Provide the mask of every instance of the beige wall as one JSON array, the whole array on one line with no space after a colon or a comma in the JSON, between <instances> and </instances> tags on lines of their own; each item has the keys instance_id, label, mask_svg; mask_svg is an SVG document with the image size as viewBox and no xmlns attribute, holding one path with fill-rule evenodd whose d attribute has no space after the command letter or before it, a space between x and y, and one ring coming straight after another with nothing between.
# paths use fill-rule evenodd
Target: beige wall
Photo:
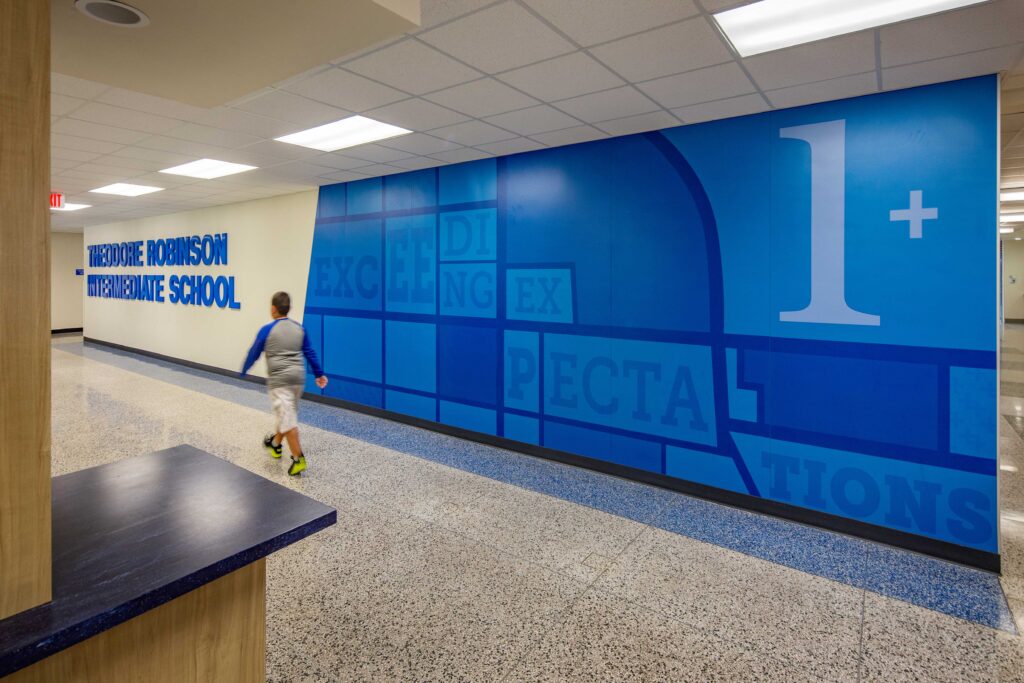
<instances>
[{"instance_id":1,"label":"beige wall","mask_svg":"<svg viewBox=\"0 0 1024 683\"><path fill-rule=\"evenodd\" d=\"M1007 240L1003 242L1003 294L1004 318L1008 320L1024 320L1024 241ZM1017 280L1014 284L1010 280L1011 276Z\"/></svg>"},{"instance_id":2,"label":"beige wall","mask_svg":"<svg viewBox=\"0 0 1024 683\"><path fill-rule=\"evenodd\" d=\"M83 324L83 298L85 277L75 275L75 270L83 268L83 233L58 233L51 233L51 329L81 328Z\"/></svg>"},{"instance_id":3,"label":"beige wall","mask_svg":"<svg viewBox=\"0 0 1024 683\"><path fill-rule=\"evenodd\" d=\"M229 370L238 370L259 327L269 320L269 301L275 290L289 291L295 303L291 316L301 322L316 210L316 190L213 208L85 228L85 245L228 232L228 265L216 266L148 266L137 268L86 268L86 274L164 274L166 284L171 275L222 275L235 276L236 299L242 306L236 310L178 304L85 297L84 334L93 338ZM264 375L263 362L259 362L254 371Z\"/></svg>"}]
</instances>

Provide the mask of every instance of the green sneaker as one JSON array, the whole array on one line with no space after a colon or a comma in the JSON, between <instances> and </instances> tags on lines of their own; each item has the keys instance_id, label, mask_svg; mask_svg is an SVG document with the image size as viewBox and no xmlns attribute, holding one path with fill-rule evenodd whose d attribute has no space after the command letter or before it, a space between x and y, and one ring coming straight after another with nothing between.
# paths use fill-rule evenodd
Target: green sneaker
<instances>
[{"instance_id":1,"label":"green sneaker","mask_svg":"<svg viewBox=\"0 0 1024 683\"><path fill-rule=\"evenodd\" d=\"M304 455L300 455L298 459L292 458L292 462L287 473L292 476L298 475L307 468L307 464Z\"/></svg>"},{"instance_id":2,"label":"green sneaker","mask_svg":"<svg viewBox=\"0 0 1024 683\"><path fill-rule=\"evenodd\" d=\"M264 439L263 444L273 458L278 459L282 458L282 445L279 444L275 446L273 442L274 435L269 435Z\"/></svg>"}]
</instances>

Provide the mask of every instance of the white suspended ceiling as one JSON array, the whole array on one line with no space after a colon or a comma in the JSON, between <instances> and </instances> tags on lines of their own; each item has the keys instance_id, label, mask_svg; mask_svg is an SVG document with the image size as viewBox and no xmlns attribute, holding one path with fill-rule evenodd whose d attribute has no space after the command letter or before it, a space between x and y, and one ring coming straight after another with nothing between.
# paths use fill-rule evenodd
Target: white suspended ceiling
<instances>
[{"instance_id":1,"label":"white suspended ceiling","mask_svg":"<svg viewBox=\"0 0 1024 683\"><path fill-rule=\"evenodd\" d=\"M67 229L271 196L321 185L751 113L1002 71L1019 64L1024 53L1024 0L994 0L972 7L740 60L714 26L710 13L746 3L734 0L422 0L422 29L310 70L217 107L204 108L57 74L53 74L53 189L66 192L69 202L92 204L90 210L53 214L54 229ZM273 141L277 137L357 113L416 131L411 135L330 154ZM1018 101L1020 116L1003 120L1004 182L1024 186L1024 101ZM196 180L157 172L202 157L258 166L258 170L215 180ZM167 190L137 198L114 198L88 193L89 189L116 182L163 186Z\"/></svg>"}]
</instances>

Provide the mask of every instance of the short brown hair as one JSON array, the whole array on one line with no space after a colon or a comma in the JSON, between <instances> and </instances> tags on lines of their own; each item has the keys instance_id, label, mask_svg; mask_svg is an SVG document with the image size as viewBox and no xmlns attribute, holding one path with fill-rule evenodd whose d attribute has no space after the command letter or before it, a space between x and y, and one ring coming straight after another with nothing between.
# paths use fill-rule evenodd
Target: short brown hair
<instances>
[{"instance_id":1,"label":"short brown hair","mask_svg":"<svg viewBox=\"0 0 1024 683\"><path fill-rule=\"evenodd\" d=\"M271 302L274 307L281 316L287 316L290 310L290 297L288 293L283 291L279 291L274 294Z\"/></svg>"}]
</instances>

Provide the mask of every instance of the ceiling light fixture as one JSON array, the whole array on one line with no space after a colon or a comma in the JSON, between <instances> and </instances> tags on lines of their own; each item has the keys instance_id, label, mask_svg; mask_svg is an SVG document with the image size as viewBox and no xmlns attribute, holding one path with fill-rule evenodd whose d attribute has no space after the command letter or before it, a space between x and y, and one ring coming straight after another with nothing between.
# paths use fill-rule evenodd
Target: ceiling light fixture
<instances>
[{"instance_id":1,"label":"ceiling light fixture","mask_svg":"<svg viewBox=\"0 0 1024 683\"><path fill-rule=\"evenodd\" d=\"M1005 202L1024 201L1024 191L1005 191L1000 193L1000 200Z\"/></svg>"},{"instance_id":2,"label":"ceiling light fixture","mask_svg":"<svg viewBox=\"0 0 1024 683\"><path fill-rule=\"evenodd\" d=\"M354 116L299 132L275 138L278 141L301 146L326 152L330 152L411 133L413 131L360 116Z\"/></svg>"},{"instance_id":3,"label":"ceiling light fixture","mask_svg":"<svg viewBox=\"0 0 1024 683\"><path fill-rule=\"evenodd\" d=\"M69 203L65 202L63 208L51 207L51 211L75 211L84 209L91 208L92 205L85 204Z\"/></svg>"},{"instance_id":4,"label":"ceiling light fixture","mask_svg":"<svg viewBox=\"0 0 1024 683\"><path fill-rule=\"evenodd\" d=\"M256 169L257 167L253 166L205 158L195 161L161 170L162 173L185 176L203 179L212 179Z\"/></svg>"},{"instance_id":5,"label":"ceiling light fixture","mask_svg":"<svg viewBox=\"0 0 1024 683\"><path fill-rule=\"evenodd\" d=\"M1014 232L1014 228L1010 227L1001 227L998 231L1002 234L1007 234L1012 233Z\"/></svg>"},{"instance_id":6,"label":"ceiling light fixture","mask_svg":"<svg viewBox=\"0 0 1024 683\"><path fill-rule=\"evenodd\" d=\"M1024 222L1024 213L1017 213L1015 214L1001 214L999 220L1003 223L1007 223Z\"/></svg>"},{"instance_id":7,"label":"ceiling light fixture","mask_svg":"<svg viewBox=\"0 0 1024 683\"><path fill-rule=\"evenodd\" d=\"M110 194L130 197L134 197L164 190L164 188L159 187L138 185L127 183L116 183L91 190L89 192L104 194Z\"/></svg>"},{"instance_id":8,"label":"ceiling light fixture","mask_svg":"<svg viewBox=\"0 0 1024 683\"><path fill-rule=\"evenodd\" d=\"M149 17L142 11L125 3L114 0L75 0L74 5L77 10L90 18L109 25L132 28L143 27L150 23Z\"/></svg>"},{"instance_id":9,"label":"ceiling light fixture","mask_svg":"<svg viewBox=\"0 0 1024 683\"><path fill-rule=\"evenodd\" d=\"M979 3L986 0L858 0L854 3L847 0L762 0L758 2L715 14L714 19L740 55L745 57L867 29Z\"/></svg>"}]
</instances>

